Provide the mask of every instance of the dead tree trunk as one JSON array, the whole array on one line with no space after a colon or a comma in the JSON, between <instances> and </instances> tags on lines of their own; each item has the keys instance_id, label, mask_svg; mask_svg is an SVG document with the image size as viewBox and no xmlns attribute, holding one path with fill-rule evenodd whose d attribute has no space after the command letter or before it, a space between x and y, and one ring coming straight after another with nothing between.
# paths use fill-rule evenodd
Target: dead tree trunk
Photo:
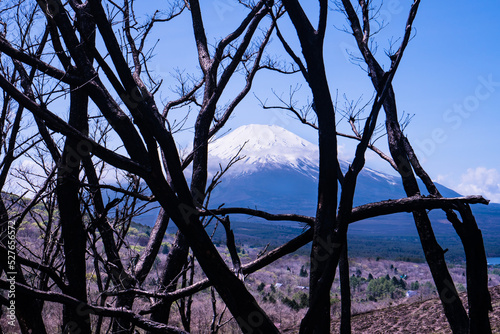
<instances>
[{"instance_id":1,"label":"dead tree trunk","mask_svg":"<svg viewBox=\"0 0 500 334\"><path fill-rule=\"evenodd\" d=\"M46 332L45 326L42 317L42 304L39 300L33 301L31 297L19 291L16 291L15 296L15 314L22 334L35 333L45 334ZM15 267L9 266L8 259L11 254L6 252L6 256L2 256L0 260L0 275L2 271L7 275L7 279L13 279L17 282L23 284L27 284L23 274L21 266L17 264ZM8 242L10 234L9 232L9 216L2 197L0 199L0 233L1 237L0 244L8 250L10 249ZM11 273L15 271L15 275ZM11 305L5 305L8 307Z\"/></svg>"},{"instance_id":2,"label":"dead tree trunk","mask_svg":"<svg viewBox=\"0 0 500 334\"><path fill-rule=\"evenodd\" d=\"M488 281L487 260L481 231L478 227L469 204L460 205L460 213L463 221L461 226L456 226L457 231L464 247L466 258L467 286L467 291L469 310L469 334L491 334L492 332L489 317L489 312L493 311L491 301L491 296L488 289Z\"/></svg>"},{"instance_id":3,"label":"dead tree trunk","mask_svg":"<svg viewBox=\"0 0 500 334\"><path fill-rule=\"evenodd\" d=\"M13 224L14 221L9 221L9 214L6 208L2 191L0 194L0 244L6 249L5 254L0 260L0 275L3 271L9 280L14 280L22 284L27 284L20 265L14 261L15 264L9 263L17 254L16 247L16 239L10 239L17 234L18 224ZM23 293L17 292L15 299L15 313L22 333L38 332L42 333L46 333L41 311L42 312L43 303L37 300L33 303L32 299ZM5 148L5 153L0 174L0 190L3 190L12 165L15 160L14 152L20 128L24 107L18 106L10 131L10 137L8 143L3 141L3 135L0 139L0 147ZM34 73L29 77L21 63L15 62L15 75L19 74L22 86L26 94L33 96L31 90L30 83L33 78ZM4 93L1 114L1 130L6 132L9 130L4 128L5 124L8 120L11 98L8 94ZM37 52L37 56L45 46L47 36L45 36Z\"/></svg>"},{"instance_id":4,"label":"dead tree trunk","mask_svg":"<svg viewBox=\"0 0 500 334\"><path fill-rule=\"evenodd\" d=\"M319 152L319 167L318 200L316 218L313 227L313 238L310 259L311 263L310 274L310 284L309 307L315 309L302 320L300 333L326 333L330 331L330 288L325 289L329 293L320 292L318 283L322 277L334 278L336 267L327 266L328 259L335 253L340 251L341 244L336 243L335 229L337 202L337 165L338 167L335 113L324 68L323 47L327 16L327 1L320 1L320 19L317 30L312 25L298 1L294 0L283 1L286 10L296 30L307 65L307 69L302 65L301 70L312 92L314 103L314 110L318 118Z\"/></svg>"},{"instance_id":5,"label":"dead tree trunk","mask_svg":"<svg viewBox=\"0 0 500 334\"><path fill-rule=\"evenodd\" d=\"M177 232L174 242L167 256L166 265L162 273L161 278L162 279L160 291L170 292L175 291L178 279L183 267L187 261L188 252L189 248L187 244L187 241L181 232ZM151 320L163 323L168 323L172 301L163 299L156 304L151 315Z\"/></svg>"},{"instance_id":6,"label":"dead tree trunk","mask_svg":"<svg viewBox=\"0 0 500 334\"><path fill-rule=\"evenodd\" d=\"M461 216L462 222L457 216L455 212L451 209L443 210L446 212L447 218L452 224L455 230L459 236L463 245L466 257L467 277L467 291L469 307L469 329L470 333L491 333L491 328L489 320L489 311L492 311L491 298L488 288L487 262L482 235L470 208L469 204L460 204L458 210ZM420 164L408 140L405 137L405 147L412 166L416 173L424 183L429 193L438 198L443 198L432 180Z\"/></svg>"},{"instance_id":7,"label":"dead tree trunk","mask_svg":"<svg viewBox=\"0 0 500 334\"><path fill-rule=\"evenodd\" d=\"M87 303L86 266L85 260L87 235L82 217L82 213L80 209L79 187L79 179L81 156L83 152L88 153L89 147L85 147L83 143L79 142L72 138L67 138L62 156L63 162L59 168L57 190L57 195L60 217L61 231L64 243L65 265L65 272L68 284L68 295ZM87 95L80 89L74 86L71 95L70 117L68 123L72 126L85 132L87 127ZM87 312L80 312L72 307L64 306L63 333L71 332L77 329L83 333L90 333L90 318Z\"/></svg>"},{"instance_id":8,"label":"dead tree trunk","mask_svg":"<svg viewBox=\"0 0 500 334\"><path fill-rule=\"evenodd\" d=\"M342 252L341 258L339 262L339 272L341 288L341 313L340 334L351 334L351 295L350 286L349 265L348 258L347 243L346 243Z\"/></svg>"},{"instance_id":9,"label":"dead tree trunk","mask_svg":"<svg viewBox=\"0 0 500 334\"><path fill-rule=\"evenodd\" d=\"M425 210L418 210L413 212L414 218L426 259L428 263L447 317L454 333L468 333L468 320L466 312L459 298L446 264L443 251L437 242L428 216ZM420 193L419 188L408 157L408 153L405 148L404 137L399 125L394 93L391 85L388 95L383 104L386 115L386 127L391 155L401 176L405 192L409 197ZM344 9L350 22L353 33L359 48L368 67L371 80L377 92L381 91L384 81L385 73L374 57L369 48L370 32L368 2L362 2L363 27L361 27L358 17L350 1L343 0ZM419 2L417 0L412 7L412 11L418 7Z\"/></svg>"},{"instance_id":10,"label":"dead tree trunk","mask_svg":"<svg viewBox=\"0 0 500 334\"><path fill-rule=\"evenodd\" d=\"M450 325L454 333L466 334L468 331L468 321L467 314L461 302L450 274L447 268L443 250L438 243L435 237L428 214L424 209L412 212L426 260L428 264ZM403 135L400 129L395 106L395 100L392 91L388 98L384 104L387 119L386 124L391 155L398 167L398 170L402 178L405 191L408 196L412 196L420 193L416 179L414 175L404 147L403 139Z\"/></svg>"}]
</instances>

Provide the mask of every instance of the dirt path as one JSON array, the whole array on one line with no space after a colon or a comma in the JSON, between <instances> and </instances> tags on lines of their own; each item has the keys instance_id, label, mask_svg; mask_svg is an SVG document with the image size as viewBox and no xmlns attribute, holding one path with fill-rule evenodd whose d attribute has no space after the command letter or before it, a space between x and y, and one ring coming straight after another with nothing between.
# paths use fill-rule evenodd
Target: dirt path
<instances>
[{"instance_id":1,"label":"dirt path","mask_svg":"<svg viewBox=\"0 0 500 334\"><path fill-rule=\"evenodd\" d=\"M425 301L399 305L397 306L356 315L352 317L352 333L389 334L397 334L401 333L410 334L451 334L451 331L444 315L439 299L432 299ZM493 303L493 311L490 315L491 323L494 334L500 334L500 285L490 289ZM332 333L338 333L339 329L339 321L334 321L333 326Z\"/></svg>"}]
</instances>

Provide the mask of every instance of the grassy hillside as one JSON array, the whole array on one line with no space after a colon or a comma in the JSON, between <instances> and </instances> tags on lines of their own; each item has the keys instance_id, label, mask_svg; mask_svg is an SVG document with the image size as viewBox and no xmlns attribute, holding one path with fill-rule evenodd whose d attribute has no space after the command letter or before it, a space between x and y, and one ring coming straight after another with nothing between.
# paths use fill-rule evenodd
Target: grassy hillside
<instances>
[{"instance_id":1,"label":"grassy hillside","mask_svg":"<svg viewBox=\"0 0 500 334\"><path fill-rule=\"evenodd\" d=\"M433 281L427 265L424 261L417 234L402 236L380 233L364 233L354 230L349 235L350 276L354 333L446 333L447 325L442 316L439 302L430 300L437 296ZM284 333L295 332L307 308L309 277L309 247L305 246L300 250L277 261L269 266L246 277L245 284L263 308ZM269 243L268 251L300 234L306 226L295 223L281 224L266 223L253 219L239 220L234 219L231 224L236 236L237 249L243 265L256 259ZM123 246L120 251L124 263L128 266L133 266L139 254L145 249L152 227L132 222L127 231ZM440 232L438 237L442 246L449 249L446 255L450 261L449 268L458 291L465 291L466 286L465 267L461 258L461 248L459 239ZM17 235L19 244L40 250L44 240L42 232L45 222L46 214L43 207L34 207L39 212L38 219L27 217L20 226ZM214 306L210 289L206 289L193 297L192 311L193 319L192 333L205 333L215 316L210 312ZM142 286L146 289L156 288L174 237L175 226L171 224L151 273ZM237 327L217 296L216 305L222 327L220 333L237 333ZM231 266L223 227L219 226L213 235L214 242L225 261ZM340 287L337 273L330 295L333 318L338 319L340 312ZM61 304L45 303L44 317L51 320L55 334L61 320L55 316L60 309ZM93 297L97 296L96 283L97 277L93 269L93 264L88 262L89 288ZM500 266L489 268L489 286L500 285ZM485 241L489 256L496 256L490 251L499 245L493 235L485 234ZM173 305L173 325L182 326L177 307ZM197 265L193 282L199 281L205 277ZM149 307L150 300L139 298L137 306ZM499 288L493 295L494 304L498 308ZM215 226L212 222L206 229L211 236ZM416 295L408 298L405 293L409 290L416 291ZM102 253L102 244L96 243L97 251ZM498 330L498 316L492 320ZM11 210L20 209L22 204L12 206Z\"/></svg>"},{"instance_id":2,"label":"grassy hillside","mask_svg":"<svg viewBox=\"0 0 500 334\"><path fill-rule=\"evenodd\" d=\"M434 298L424 301L419 301L378 310L371 311L353 316L351 320L353 334L354 333L386 334L384 333L399 334L451 334L451 331L443 313L439 299ZM493 311L490 315L490 320L494 334L500 334L500 286L490 288L493 304ZM333 322L333 328L332 332L338 332L340 324L338 320ZM467 299L463 292L461 295L462 300Z\"/></svg>"}]
</instances>

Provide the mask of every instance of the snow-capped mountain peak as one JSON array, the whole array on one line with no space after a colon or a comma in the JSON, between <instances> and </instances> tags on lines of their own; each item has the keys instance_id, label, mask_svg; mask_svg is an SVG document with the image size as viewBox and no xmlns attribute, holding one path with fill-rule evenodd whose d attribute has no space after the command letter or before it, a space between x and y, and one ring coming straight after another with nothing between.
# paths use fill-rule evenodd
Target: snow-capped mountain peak
<instances>
[{"instance_id":1,"label":"snow-capped mountain peak","mask_svg":"<svg viewBox=\"0 0 500 334\"><path fill-rule=\"evenodd\" d=\"M274 168L279 166L297 169L302 173L315 177L317 173L318 147L287 130L278 126L270 125L250 124L238 128L226 135L216 140L209 145L210 162L220 164L226 163L236 156L241 148L240 156L242 159L230 169L230 173L246 173L265 168Z\"/></svg>"},{"instance_id":2,"label":"snow-capped mountain peak","mask_svg":"<svg viewBox=\"0 0 500 334\"><path fill-rule=\"evenodd\" d=\"M256 207L273 212L295 212L313 216L316 209L318 192L319 156L318 146L303 139L287 130L277 126L252 124L240 127L209 144L209 174L213 175L220 170L219 164L223 169L230 160L236 156L241 148L240 156L241 160L235 163L223 177L220 184L215 188L211 198L211 203L215 206L221 205L241 207ZM400 198L406 196L399 177L381 172L370 168L366 166L359 174L357 182L354 204L358 205L393 198ZM438 185L445 196L459 196L454 192ZM349 161L339 160L341 169L345 172L349 165Z\"/></svg>"}]
</instances>

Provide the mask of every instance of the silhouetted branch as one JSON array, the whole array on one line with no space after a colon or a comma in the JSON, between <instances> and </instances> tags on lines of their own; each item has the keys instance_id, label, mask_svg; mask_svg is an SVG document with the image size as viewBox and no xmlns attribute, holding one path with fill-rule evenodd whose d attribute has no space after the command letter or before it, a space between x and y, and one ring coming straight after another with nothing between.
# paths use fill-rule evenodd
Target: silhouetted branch
<instances>
[{"instance_id":1,"label":"silhouetted branch","mask_svg":"<svg viewBox=\"0 0 500 334\"><path fill-rule=\"evenodd\" d=\"M118 317L128 319L135 325L140 328L151 331L154 333L177 334L188 334L188 333L175 327L151 321L143 317L132 311L121 308L102 307L89 304L67 295L61 293L50 291L42 291L16 282L15 285L16 290L31 296L34 298L63 304L74 308L88 314L93 314L108 317ZM4 280L0 280L0 288L8 290L11 283Z\"/></svg>"}]
</instances>

